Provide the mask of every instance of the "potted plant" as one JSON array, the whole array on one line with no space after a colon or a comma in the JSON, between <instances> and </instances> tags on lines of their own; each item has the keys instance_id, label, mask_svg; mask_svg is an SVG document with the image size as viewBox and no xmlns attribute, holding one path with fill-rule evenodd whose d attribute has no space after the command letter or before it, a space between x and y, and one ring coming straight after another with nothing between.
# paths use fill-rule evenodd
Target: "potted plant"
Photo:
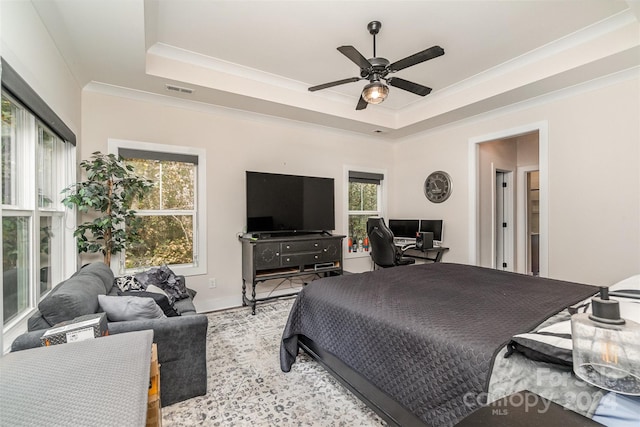
<instances>
[{"instance_id":1,"label":"potted plant","mask_svg":"<svg viewBox=\"0 0 640 427\"><path fill-rule=\"evenodd\" d=\"M112 154L103 154L99 152L94 152L90 159L81 161L80 166L86 173L86 180L72 185L64 189L62 193L67 195L62 201L65 206L71 208L75 207L82 213L96 212L97 216L93 220L87 221L79 225L74 232L77 242L78 252L103 253L105 264L110 265L111 255L121 252L132 244L141 242L138 235L139 222L135 215L135 210L131 209L132 203L136 200L143 198L151 189L154 183L136 175L132 166L124 163L123 159Z\"/></svg>"}]
</instances>

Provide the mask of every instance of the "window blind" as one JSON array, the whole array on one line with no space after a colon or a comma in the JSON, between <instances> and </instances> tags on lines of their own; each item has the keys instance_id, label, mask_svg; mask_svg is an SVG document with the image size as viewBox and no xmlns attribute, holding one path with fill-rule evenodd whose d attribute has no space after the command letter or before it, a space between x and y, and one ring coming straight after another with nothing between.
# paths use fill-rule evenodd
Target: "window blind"
<instances>
[{"instance_id":1,"label":"window blind","mask_svg":"<svg viewBox=\"0 0 640 427\"><path fill-rule=\"evenodd\" d=\"M1 80L2 87L28 110L47 126L59 137L63 140L76 146L76 137L72 130L67 126L47 104L20 76L2 57L1 60L2 73Z\"/></svg>"},{"instance_id":2,"label":"window blind","mask_svg":"<svg viewBox=\"0 0 640 427\"><path fill-rule=\"evenodd\" d=\"M380 185L382 180L384 179L384 174L366 172L354 171L349 171L349 182L357 182L362 183L375 184Z\"/></svg>"},{"instance_id":3,"label":"window blind","mask_svg":"<svg viewBox=\"0 0 640 427\"><path fill-rule=\"evenodd\" d=\"M170 161L186 163L190 163L196 165L198 164L198 156L194 155L177 153L150 151L127 148L119 148L118 151L119 155L124 158L130 158L163 161Z\"/></svg>"}]
</instances>

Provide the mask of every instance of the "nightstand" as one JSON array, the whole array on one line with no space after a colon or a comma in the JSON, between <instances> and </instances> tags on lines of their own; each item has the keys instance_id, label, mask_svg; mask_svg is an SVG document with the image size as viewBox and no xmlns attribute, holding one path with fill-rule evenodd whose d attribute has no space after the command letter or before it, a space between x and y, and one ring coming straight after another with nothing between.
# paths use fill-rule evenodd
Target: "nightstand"
<instances>
[{"instance_id":1,"label":"nightstand","mask_svg":"<svg viewBox=\"0 0 640 427\"><path fill-rule=\"evenodd\" d=\"M549 426L580 427L601 426L603 425L563 407L527 390L510 395L477 410L458 423L454 427L485 427L489 426L496 427L530 427Z\"/></svg>"}]
</instances>

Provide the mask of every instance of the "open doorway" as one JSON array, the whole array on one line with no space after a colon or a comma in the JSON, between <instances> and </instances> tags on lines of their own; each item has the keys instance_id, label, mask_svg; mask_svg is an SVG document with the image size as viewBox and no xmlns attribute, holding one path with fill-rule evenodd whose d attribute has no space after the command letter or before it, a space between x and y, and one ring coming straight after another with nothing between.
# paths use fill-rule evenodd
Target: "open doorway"
<instances>
[{"instance_id":1,"label":"open doorway","mask_svg":"<svg viewBox=\"0 0 640 427\"><path fill-rule=\"evenodd\" d=\"M470 139L469 148L469 186L470 190L469 259L471 264L545 276L548 272L548 204L547 200L548 166L547 153L548 148L547 123L542 122ZM499 194L503 179L511 176L511 203L511 213L507 213L507 221L501 220ZM505 221L508 227L502 227Z\"/></svg>"}]
</instances>

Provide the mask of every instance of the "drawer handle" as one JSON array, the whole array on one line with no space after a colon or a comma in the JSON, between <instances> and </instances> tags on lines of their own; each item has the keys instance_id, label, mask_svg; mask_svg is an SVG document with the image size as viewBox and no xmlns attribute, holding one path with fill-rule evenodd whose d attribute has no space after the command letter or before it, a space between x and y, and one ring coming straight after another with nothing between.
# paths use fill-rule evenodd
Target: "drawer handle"
<instances>
[{"instance_id":1,"label":"drawer handle","mask_svg":"<svg viewBox=\"0 0 640 427\"><path fill-rule=\"evenodd\" d=\"M320 257L317 255L315 255L314 258L317 259Z\"/></svg>"},{"instance_id":2,"label":"drawer handle","mask_svg":"<svg viewBox=\"0 0 640 427\"><path fill-rule=\"evenodd\" d=\"M276 252L276 256L279 256L281 254L278 252Z\"/></svg>"},{"instance_id":3,"label":"drawer handle","mask_svg":"<svg viewBox=\"0 0 640 427\"><path fill-rule=\"evenodd\" d=\"M286 261L289 262L290 260L290 258L287 258Z\"/></svg>"},{"instance_id":4,"label":"drawer handle","mask_svg":"<svg viewBox=\"0 0 640 427\"><path fill-rule=\"evenodd\" d=\"M290 249L290 245L286 245L286 248L289 249Z\"/></svg>"},{"instance_id":5,"label":"drawer handle","mask_svg":"<svg viewBox=\"0 0 640 427\"><path fill-rule=\"evenodd\" d=\"M318 243L315 243L314 246L317 247L319 246Z\"/></svg>"}]
</instances>

